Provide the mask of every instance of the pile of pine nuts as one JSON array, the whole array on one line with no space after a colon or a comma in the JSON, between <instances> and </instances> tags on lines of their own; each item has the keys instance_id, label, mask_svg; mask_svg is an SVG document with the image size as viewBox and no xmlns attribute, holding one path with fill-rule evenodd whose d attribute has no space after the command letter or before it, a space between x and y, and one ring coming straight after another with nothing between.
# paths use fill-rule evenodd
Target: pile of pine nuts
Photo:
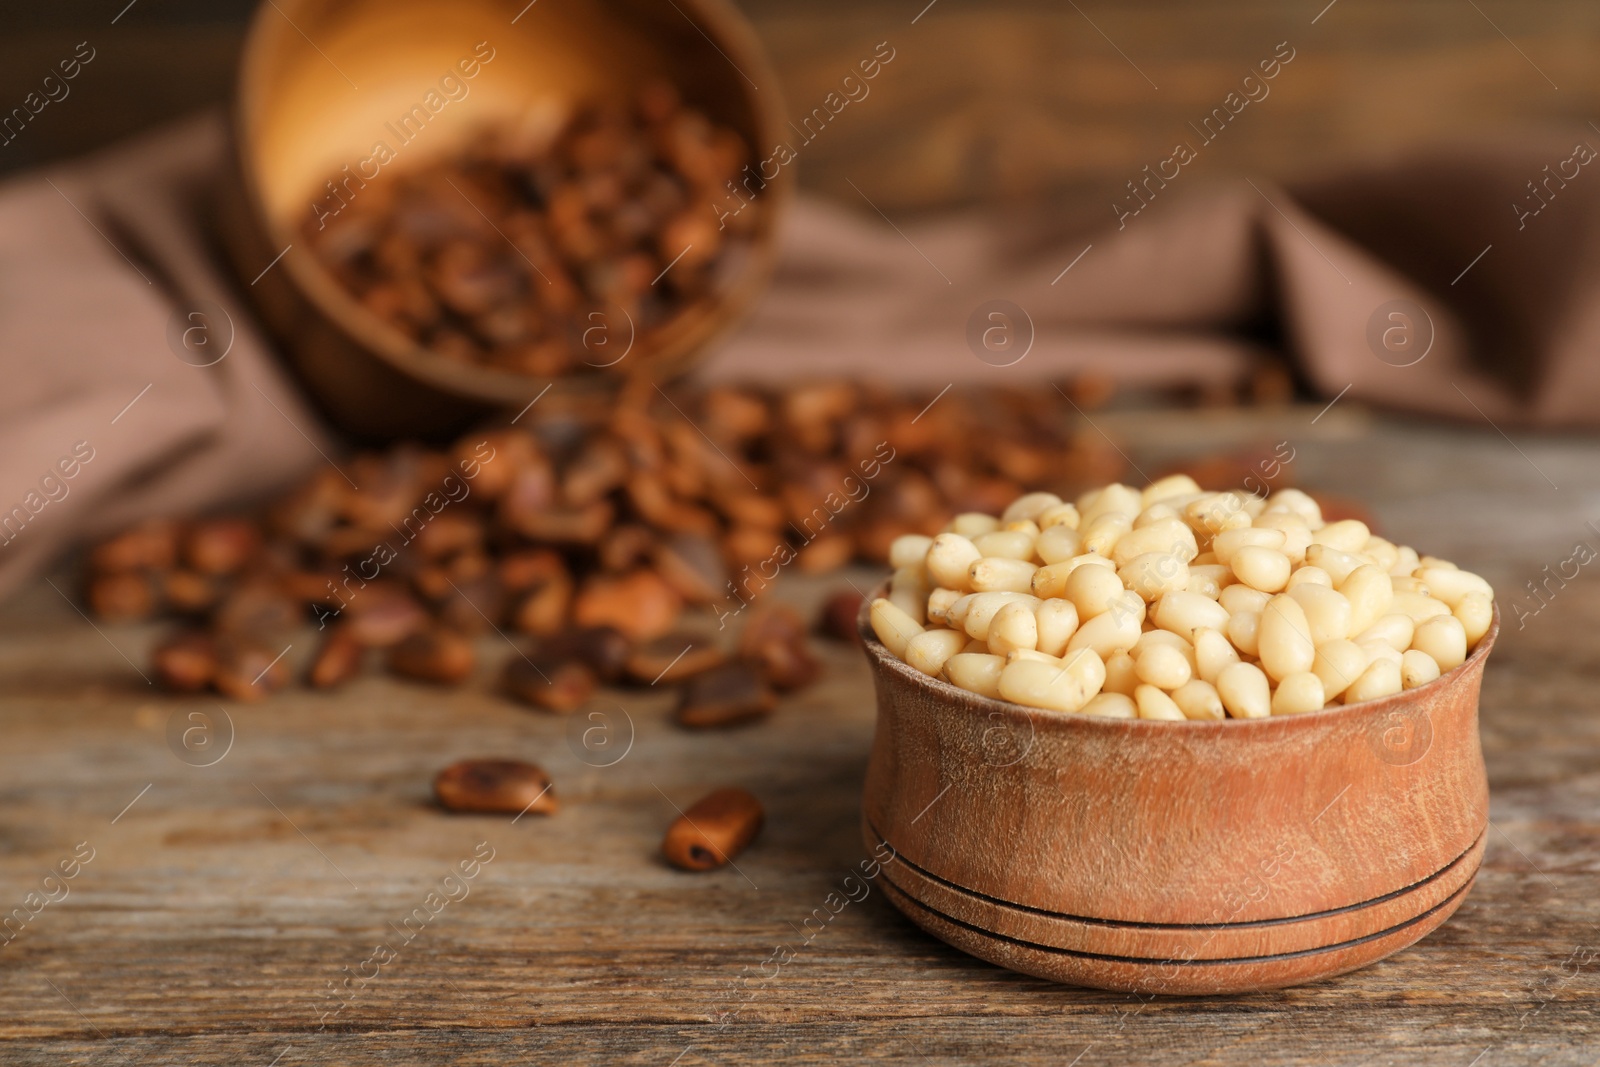
<instances>
[{"instance_id":1,"label":"pile of pine nuts","mask_svg":"<svg viewBox=\"0 0 1600 1067\"><path fill-rule=\"evenodd\" d=\"M1384 697L1426 684L1461 664L1493 623L1493 590L1481 577L1371 534L1367 524L1353 518L1324 524L1317 501L1297 489L1282 489L1269 495L1203 491L1188 475L1173 475L1142 490L1114 483L1067 502L1048 492L1017 498L1000 516L960 514L937 536L906 535L892 542L890 594L871 603L870 626L887 649L915 669L975 693L1038 708L1119 718L1213 720L1302 713Z\"/></svg>"}]
</instances>

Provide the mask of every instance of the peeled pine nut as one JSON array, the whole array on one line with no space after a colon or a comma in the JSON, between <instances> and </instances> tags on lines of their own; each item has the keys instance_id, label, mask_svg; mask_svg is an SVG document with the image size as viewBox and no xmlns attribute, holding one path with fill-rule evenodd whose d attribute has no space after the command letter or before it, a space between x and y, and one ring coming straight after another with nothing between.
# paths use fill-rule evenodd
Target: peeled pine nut
<instances>
[{"instance_id":1,"label":"peeled pine nut","mask_svg":"<svg viewBox=\"0 0 1600 1067\"><path fill-rule=\"evenodd\" d=\"M1398 651L1388 644L1378 639L1368 641L1358 641L1357 645L1363 652L1369 665L1380 660L1384 660L1399 665L1402 660L1402 652Z\"/></svg>"},{"instance_id":2,"label":"peeled pine nut","mask_svg":"<svg viewBox=\"0 0 1600 1067\"><path fill-rule=\"evenodd\" d=\"M1347 638L1351 632L1350 625L1352 610L1350 603L1342 594L1332 589L1312 584L1304 584L1287 593L1304 609L1313 644L1319 647L1326 642Z\"/></svg>"},{"instance_id":3,"label":"peeled pine nut","mask_svg":"<svg viewBox=\"0 0 1600 1067\"><path fill-rule=\"evenodd\" d=\"M1075 570L1082 566L1089 565L1114 568L1110 560L1093 553L1085 553L1065 560L1042 567L1033 575L1032 592L1038 597L1065 597L1065 582Z\"/></svg>"},{"instance_id":4,"label":"peeled pine nut","mask_svg":"<svg viewBox=\"0 0 1600 1067\"><path fill-rule=\"evenodd\" d=\"M874 633L889 651L904 661L908 643L913 638L924 631L923 627L901 609L885 598L878 598L871 603L869 618Z\"/></svg>"},{"instance_id":5,"label":"peeled pine nut","mask_svg":"<svg viewBox=\"0 0 1600 1067\"><path fill-rule=\"evenodd\" d=\"M1318 567L1307 565L1298 568L1292 573L1286 588L1292 588L1300 584L1316 584L1331 588L1334 584L1330 574Z\"/></svg>"},{"instance_id":6,"label":"peeled pine nut","mask_svg":"<svg viewBox=\"0 0 1600 1067\"><path fill-rule=\"evenodd\" d=\"M1308 565L1317 567L1327 572L1335 586L1340 586L1352 571L1369 562L1359 556L1325 545L1314 543L1307 549L1305 559Z\"/></svg>"},{"instance_id":7,"label":"peeled pine nut","mask_svg":"<svg viewBox=\"0 0 1600 1067\"><path fill-rule=\"evenodd\" d=\"M1033 517L1036 524L1040 527L1041 531L1059 526L1063 526L1076 530L1080 524L1080 515L1075 505L1071 503L1062 503L1045 509Z\"/></svg>"},{"instance_id":8,"label":"peeled pine nut","mask_svg":"<svg viewBox=\"0 0 1600 1067\"><path fill-rule=\"evenodd\" d=\"M961 652L948 658L944 663L943 672L946 679L958 687L987 697L1000 698L999 680L1006 661L1004 657L990 654Z\"/></svg>"},{"instance_id":9,"label":"peeled pine nut","mask_svg":"<svg viewBox=\"0 0 1600 1067\"><path fill-rule=\"evenodd\" d=\"M1365 670L1369 661L1367 653L1354 642L1347 640L1337 640L1318 646L1312 669L1322 683L1326 700L1337 699Z\"/></svg>"},{"instance_id":10,"label":"peeled pine nut","mask_svg":"<svg viewBox=\"0 0 1600 1067\"><path fill-rule=\"evenodd\" d=\"M1186 590L1190 581L1190 568L1178 554L1167 552L1150 552L1133 557L1118 572L1119 579L1130 589L1147 601L1153 600L1169 592Z\"/></svg>"},{"instance_id":11,"label":"peeled pine nut","mask_svg":"<svg viewBox=\"0 0 1600 1067\"><path fill-rule=\"evenodd\" d=\"M1359 552L1373 559L1375 564L1382 570L1387 573L1399 559L1399 548L1391 542L1373 535Z\"/></svg>"},{"instance_id":12,"label":"peeled pine nut","mask_svg":"<svg viewBox=\"0 0 1600 1067\"><path fill-rule=\"evenodd\" d=\"M1062 562L1082 553L1082 538L1075 528L1064 525L1050 526L1042 531L1034 543L1034 550L1040 559L1049 564Z\"/></svg>"},{"instance_id":13,"label":"peeled pine nut","mask_svg":"<svg viewBox=\"0 0 1600 1067\"><path fill-rule=\"evenodd\" d=\"M1085 551L1093 552L1108 557L1112 556L1114 545L1133 528L1131 514L1119 511L1101 513L1091 520L1086 519L1085 525L1081 527L1082 543Z\"/></svg>"},{"instance_id":14,"label":"peeled pine nut","mask_svg":"<svg viewBox=\"0 0 1600 1067\"><path fill-rule=\"evenodd\" d=\"M1091 649L1103 660L1117 650L1131 649L1140 637L1140 620L1128 611L1107 611L1090 619L1082 624L1068 641L1067 650L1068 656L1080 650Z\"/></svg>"},{"instance_id":15,"label":"peeled pine nut","mask_svg":"<svg viewBox=\"0 0 1600 1067\"><path fill-rule=\"evenodd\" d=\"M1453 562L1429 555L1420 556L1418 569L1438 568L1450 570L1459 570L1458 566Z\"/></svg>"},{"instance_id":16,"label":"peeled pine nut","mask_svg":"<svg viewBox=\"0 0 1600 1067\"><path fill-rule=\"evenodd\" d=\"M1117 692L1101 692L1087 703L1081 710L1083 714L1101 717L1130 719L1137 717L1137 706L1130 696Z\"/></svg>"},{"instance_id":17,"label":"peeled pine nut","mask_svg":"<svg viewBox=\"0 0 1600 1067\"><path fill-rule=\"evenodd\" d=\"M1142 493L1118 482L1100 489L1088 492L1076 502L1082 518L1080 529L1102 514L1120 512L1131 518L1143 509Z\"/></svg>"},{"instance_id":18,"label":"peeled pine nut","mask_svg":"<svg viewBox=\"0 0 1600 1067\"><path fill-rule=\"evenodd\" d=\"M896 571L890 582L889 599L920 624L925 621L925 612L929 589L926 576L922 568L918 566L902 568Z\"/></svg>"},{"instance_id":19,"label":"peeled pine nut","mask_svg":"<svg viewBox=\"0 0 1600 1067\"><path fill-rule=\"evenodd\" d=\"M1075 607L1068 601L1056 599L1040 601L1034 608L1037 636L1037 649L1049 655L1060 656L1066 651L1068 642L1078 628L1078 617Z\"/></svg>"},{"instance_id":20,"label":"peeled pine nut","mask_svg":"<svg viewBox=\"0 0 1600 1067\"><path fill-rule=\"evenodd\" d=\"M1243 498L1237 493L1206 494L1186 506L1183 511L1184 519L1200 541L1209 543L1216 536L1225 531L1251 526L1251 517L1243 508Z\"/></svg>"},{"instance_id":21,"label":"peeled pine nut","mask_svg":"<svg viewBox=\"0 0 1600 1067\"><path fill-rule=\"evenodd\" d=\"M903 659L916 670L933 677L938 677L948 659L961 652L967 641L967 636L959 630L929 629L914 636L908 641Z\"/></svg>"},{"instance_id":22,"label":"peeled pine nut","mask_svg":"<svg viewBox=\"0 0 1600 1067\"><path fill-rule=\"evenodd\" d=\"M1259 635L1262 612L1243 611L1231 615L1222 629L1230 643L1243 654L1254 657L1259 655Z\"/></svg>"},{"instance_id":23,"label":"peeled pine nut","mask_svg":"<svg viewBox=\"0 0 1600 1067\"><path fill-rule=\"evenodd\" d=\"M1234 552L1230 566L1233 572L1241 582L1253 588L1270 593L1281 591L1287 583L1291 572L1291 565L1287 556L1277 550L1255 545L1247 545Z\"/></svg>"},{"instance_id":24,"label":"peeled pine nut","mask_svg":"<svg viewBox=\"0 0 1600 1067\"><path fill-rule=\"evenodd\" d=\"M1166 503L1159 503L1146 506L1135 518L1133 525L1134 530L1139 530L1163 521L1174 519L1181 521L1181 514L1177 509Z\"/></svg>"},{"instance_id":25,"label":"peeled pine nut","mask_svg":"<svg viewBox=\"0 0 1600 1067\"><path fill-rule=\"evenodd\" d=\"M1323 684L1315 673L1307 671L1290 674L1281 680L1273 694L1271 702L1271 714L1276 715L1300 714L1321 709L1325 704Z\"/></svg>"},{"instance_id":26,"label":"peeled pine nut","mask_svg":"<svg viewBox=\"0 0 1600 1067\"><path fill-rule=\"evenodd\" d=\"M988 629L988 647L991 652L1002 656L1019 649L1036 650L1038 641L1038 630L1034 604L1019 600L1004 605L994 616Z\"/></svg>"},{"instance_id":27,"label":"peeled pine nut","mask_svg":"<svg viewBox=\"0 0 1600 1067\"><path fill-rule=\"evenodd\" d=\"M1029 519L1005 521L997 532L1018 532L1025 533L1031 538L1037 538L1041 531L1037 523Z\"/></svg>"},{"instance_id":28,"label":"peeled pine nut","mask_svg":"<svg viewBox=\"0 0 1600 1067\"><path fill-rule=\"evenodd\" d=\"M1131 697L1140 682L1137 674L1136 661L1127 650L1118 650L1104 660L1106 671L1106 679L1103 687L1106 691Z\"/></svg>"},{"instance_id":29,"label":"peeled pine nut","mask_svg":"<svg viewBox=\"0 0 1600 1067\"><path fill-rule=\"evenodd\" d=\"M1248 546L1281 549L1287 539L1282 531L1268 528L1246 527L1220 533L1211 541L1211 550L1215 555L1218 562L1229 566L1234 554L1240 549Z\"/></svg>"},{"instance_id":30,"label":"peeled pine nut","mask_svg":"<svg viewBox=\"0 0 1600 1067\"><path fill-rule=\"evenodd\" d=\"M1356 680L1343 693L1343 704L1350 704L1396 694L1402 691L1401 668L1398 662L1383 659L1372 662Z\"/></svg>"},{"instance_id":31,"label":"peeled pine nut","mask_svg":"<svg viewBox=\"0 0 1600 1067\"><path fill-rule=\"evenodd\" d=\"M1025 532L1010 530L998 530L990 533L981 535L973 540L974 547L979 550L983 557L1030 561L1034 556L1035 537Z\"/></svg>"},{"instance_id":32,"label":"peeled pine nut","mask_svg":"<svg viewBox=\"0 0 1600 1067\"><path fill-rule=\"evenodd\" d=\"M1183 721L1185 716L1173 699L1160 689L1152 685L1142 684L1136 688L1134 698L1139 719L1146 719L1172 721Z\"/></svg>"},{"instance_id":33,"label":"peeled pine nut","mask_svg":"<svg viewBox=\"0 0 1600 1067\"><path fill-rule=\"evenodd\" d=\"M1391 576L1391 588L1394 593L1420 593L1426 595L1431 595L1429 588L1421 579L1413 576Z\"/></svg>"},{"instance_id":34,"label":"peeled pine nut","mask_svg":"<svg viewBox=\"0 0 1600 1067\"><path fill-rule=\"evenodd\" d=\"M1311 530L1299 515L1288 512L1264 514L1255 519L1252 528L1276 530L1284 534L1284 542L1277 547L1297 566L1304 562L1305 553L1311 542Z\"/></svg>"},{"instance_id":35,"label":"peeled pine nut","mask_svg":"<svg viewBox=\"0 0 1600 1067\"><path fill-rule=\"evenodd\" d=\"M1290 674L1309 672L1314 662L1315 648L1306 614L1294 597L1285 594L1274 597L1262 613L1258 637L1258 654L1262 667L1270 677L1280 682Z\"/></svg>"},{"instance_id":36,"label":"peeled pine nut","mask_svg":"<svg viewBox=\"0 0 1600 1067\"><path fill-rule=\"evenodd\" d=\"M1368 628L1355 634L1353 640L1359 644L1376 641L1386 644L1397 652L1402 652L1411 646L1415 628L1414 624L1409 616L1402 614L1387 614L1382 616Z\"/></svg>"},{"instance_id":37,"label":"peeled pine nut","mask_svg":"<svg viewBox=\"0 0 1600 1067\"><path fill-rule=\"evenodd\" d=\"M1381 569L1370 565L1363 565L1350 573L1337 587L1351 605L1351 614L1349 626L1351 633L1361 633L1389 611L1394 591L1394 579Z\"/></svg>"},{"instance_id":38,"label":"peeled pine nut","mask_svg":"<svg viewBox=\"0 0 1600 1067\"><path fill-rule=\"evenodd\" d=\"M1154 605L1153 617L1157 626L1192 640L1194 631L1200 628L1222 629L1228 621L1228 612L1217 602L1201 595L1185 591L1170 593L1160 598Z\"/></svg>"},{"instance_id":39,"label":"peeled pine nut","mask_svg":"<svg viewBox=\"0 0 1600 1067\"><path fill-rule=\"evenodd\" d=\"M1225 709L1217 690L1212 684L1200 679L1194 679L1170 693L1174 702L1188 720L1220 720L1226 717Z\"/></svg>"},{"instance_id":40,"label":"peeled pine nut","mask_svg":"<svg viewBox=\"0 0 1600 1067\"><path fill-rule=\"evenodd\" d=\"M1408 576L1414 574L1420 563L1418 555L1410 546L1400 546L1396 563L1388 569L1391 576Z\"/></svg>"},{"instance_id":41,"label":"peeled pine nut","mask_svg":"<svg viewBox=\"0 0 1600 1067\"><path fill-rule=\"evenodd\" d=\"M1397 594L1391 599L1390 611L1407 615L1416 623L1420 623L1432 617L1450 614L1450 607L1443 602L1428 595L1414 592Z\"/></svg>"},{"instance_id":42,"label":"peeled pine nut","mask_svg":"<svg viewBox=\"0 0 1600 1067\"><path fill-rule=\"evenodd\" d=\"M930 620L936 621L959 628L959 623L952 622L948 617L947 613L952 606L965 595L956 590L939 588L931 591L928 595L925 617Z\"/></svg>"},{"instance_id":43,"label":"peeled pine nut","mask_svg":"<svg viewBox=\"0 0 1600 1067\"><path fill-rule=\"evenodd\" d=\"M1467 593L1456 606L1453 614L1462 623L1469 647L1473 647L1488 631L1492 624L1493 616L1493 602L1491 596L1480 593Z\"/></svg>"},{"instance_id":44,"label":"peeled pine nut","mask_svg":"<svg viewBox=\"0 0 1600 1067\"><path fill-rule=\"evenodd\" d=\"M934 538L925 558L925 564L929 577L938 587L956 589L963 592L972 591L969 579L969 570L972 564L983 557L972 541L958 533L946 532Z\"/></svg>"},{"instance_id":45,"label":"peeled pine nut","mask_svg":"<svg viewBox=\"0 0 1600 1067\"><path fill-rule=\"evenodd\" d=\"M1427 654L1435 661L1441 672L1452 670L1465 661L1467 650L1465 630L1461 622L1452 615L1442 615L1428 619L1417 625L1411 647Z\"/></svg>"},{"instance_id":46,"label":"peeled pine nut","mask_svg":"<svg viewBox=\"0 0 1600 1067\"><path fill-rule=\"evenodd\" d=\"M1176 648L1166 644L1156 644L1145 647L1137 656L1135 660L1137 677L1143 682L1162 690L1174 690L1190 681L1194 670L1188 658Z\"/></svg>"},{"instance_id":47,"label":"peeled pine nut","mask_svg":"<svg viewBox=\"0 0 1600 1067\"><path fill-rule=\"evenodd\" d=\"M1036 492L1023 495L1012 502L1002 513L1000 521L1005 522L1027 519L1033 519L1042 512L1048 509L1059 506L1063 503L1060 497L1055 494L1047 492Z\"/></svg>"},{"instance_id":48,"label":"peeled pine nut","mask_svg":"<svg viewBox=\"0 0 1600 1067\"><path fill-rule=\"evenodd\" d=\"M1265 718L1271 714L1271 694L1268 678L1260 668L1248 663L1238 662L1227 667L1219 675L1215 684L1220 698L1229 715L1235 718Z\"/></svg>"},{"instance_id":49,"label":"peeled pine nut","mask_svg":"<svg viewBox=\"0 0 1600 1067\"><path fill-rule=\"evenodd\" d=\"M1365 523L1355 519L1347 519L1327 524L1312 533L1311 544L1327 546L1348 553L1360 553L1372 535Z\"/></svg>"},{"instance_id":50,"label":"peeled pine nut","mask_svg":"<svg viewBox=\"0 0 1600 1067\"><path fill-rule=\"evenodd\" d=\"M1062 664L1062 659L1058 657L1052 657L1034 650L1019 649L1006 654L1005 658L1007 663L1022 660L1051 664L1059 668Z\"/></svg>"},{"instance_id":51,"label":"peeled pine nut","mask_svg":"<svg viewBox=\"0 0 1600 1067\"><path fill-rule=\"evenodd\" d=\"M1002 671L999 686L1001 696L1005 699L1028 706L1068 712L1078 711L1099 693L1105 680L1105 667L1100 658L1092 651L1086 649L1069 654L1064 660L1057 662L1024 658L1015 655L1009 659Z\"/></svg>"},{"instance_id":52,"label":"peeled pine nut","mask_svg":"<svg viewBox=\"0 0 1600 1067\"><path fill-rule=\"evenodd\" d=\"M948 526L946 532L954 533L968 539L999 529L999 520L992 516L976 512L958 514Z\"/></svg>"},{"instance_id":53,"label":"peeled pine nut","mask_svg":"<svg viewBox=\"0 0 1600 1067\"><path fill-rule=\"evenodd\" d=\"M987 592L974 594L956 603L950 610L949 614L952 619L959 617L961 626L969 637L984 641L988 639L990 626L995 615L1006 605L1019 601L1027 603L1030 607L1039 603L1038 599L1028 594L1009 592ZM963 608L963 601L967 602Z\"/></svg>"},{"instance_id":54,"label":"peeled pine nut","mask_svg":"<svg viewBox=\"0 0 1600 1067\"><path fill-rule=\"evenodd\" d=\"M1191 565L1189 569L1189 581L1185 591L1214 600L1220 595L1221 591L1234 581L1234 576L1230 568L1217 564L1206 564L1202 565Z\"/></svg>"},{"instance_id":55,"label":"peeled pine nut","mask_svg":"<svg viewBox=\"0 0 1600 1067\"><path fill-rule=\"evenodd\" d=\"M1231 664L1239 661L1238 651L1220 631L1209 628L1200 628L1194 632L1195 672L1200 679L1214 686L1221 671Z\"/></svg>"},{"instance_id":56,"label":"peeled pine nut","mask_svg":"<svg viewBox=\"0 0 1600 1067\"><path fill-rule=\"evenodd\" d=\"M1154 481L1141 492L1141 506L1147 508L1157 503L1173 497L1201 492L1200 487L1191 476L1179 473L1165 476Z\"/></svg>"},{"instance_id":57,"label":"peeled pine nut","mask_svg":"<svg viewBox=\"0 0 1600 1067\"><path fill-rule=\"evenodd\" d=\"M1217 601L1231 614L1241 611L1262 611L1271 598L1271 594L1254 589L1241 583L1236 583L1221 590Z\"/></svg>"},{"instance_id":58,"label":"peeled pine nut","mask_svg":"<svg viewBox=\"0 0 1600 1067\"><path fill-rule=\"evenodd\" d=\"M1125 588L1114 570L1108 567L1088 566L1079 566L1067 577L1063 591L1064 598L1072 602L1078 613L1080 620L1090 620L1106 611L1119 599Z\"/></svg>"},{"instance_id":59,"label":"peeled pine nut","mask_svg":"<svg viewBox=\"0 0 1600 1067\"><path fill-rule=\"evenodd\" d=\"M1160 521L1144 528L1125 533L1115 543L1109 555L1118 566L1123 566L1137 556L1147 553L1155 552L1179 555L1186 561L1197 555L1198 551L1193 533L1184 522L1175 518Z\"/></svg>"},{"instance_id":60,"label":"peeled pine nut","mask_svg":"<svg viewBox=\"0 0 1600 1067\"><path fill-rule=\"evenodd\" d=\"M1322 522L1320 506L1312 497L1298 489L1288 488L1276 491L1267 498L1267 511L1286 510L1298 515L1310 526L1320 526Z\"/></svg>"},{"instance_id":61,"label":"peeled pine nut","mask_svg":"<svg viewBox=\"0 0 1600 1067\"><path fill-rule=\"evenodd\" d=\"M1403 689L1408 690L1427 684L1441 676L1440 665L1429 655L1421 650L1413 649L1403 653L1401 660L1401 677Z\"/></svg>"},{"instance_id":62,"label":"peeled pine nut","mask_svg":"<svg viewBox=\"0 0 1600 1067\"><path fill-rule=\"evenodd\" d=\"M1029 593L1032 587L1032 578L1038 568L1033 564L1024 560L993 557L979 559L970 565L968 575L970 588L975 592L1005 591L1023 593Z\"/></svg>"},{"instance_id":63,"label":"peeled pine nut","mask_svg":"<svg viewBox=\"0 0 1600 1067\"><path fill-rule=\"evenodd\" d=\"M988 649L987 642L969 638L968 642L963 648L961 654L989 654Z\"/></svg>"},{"instance_id":64,"label":"peeled pine nut","mask_svg":"<svg viewBox=\"0 0 1600 1067\"><path fill-rule=\"evenodd\" d=\"M889 565L896 569L913 566L922 567L933 538L921 535L907 534L894 539L890 546L889 555Z\"/></svg>"}]
</instances>

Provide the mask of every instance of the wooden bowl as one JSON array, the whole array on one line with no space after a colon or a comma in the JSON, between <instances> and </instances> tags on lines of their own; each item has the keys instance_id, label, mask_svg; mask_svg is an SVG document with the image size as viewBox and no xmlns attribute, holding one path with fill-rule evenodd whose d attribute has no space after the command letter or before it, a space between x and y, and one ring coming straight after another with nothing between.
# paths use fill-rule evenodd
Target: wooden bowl
<instances>
[{"instance_id":1,"label":"wooden bowl","mask_svg":"<svg viewBox=\"0 0 1600 1067\"><path fill-rule=\"evenodd\" d=\"M396 155L382 170L410 168L458 148L491 121L523 118L532 109L558 101L631 101L642 85L661 78L676 84L686 103L741 134L757 159L788 139L776 76L751 28L725 0L568 0L534 5L525 0L277 0L258 9L243 50L234 113L236 175L224 187L221 218L224 240L244 288L312 393L337 424L359 438L439 437L496 408L521 409L552 384L549 380L438 357L360 305L323 266L298 235L314 201L328 199L326 180L370 157L381 139ZM734 325L766 283L776 252L776 222L789 195L791 165L761 194L764 205L746 262L730 273L704 312L685 314L628 354L629 364L661 382L684 372L707 345ZM495 51L459 100L450 100L407 144L389 128L462 60L472 60L479 41ZM617 375L596 372L559 378L539 409L604 410L615 390Z\"/></svg>"},{"instance_id":2,"label":"wooden bowl","mask_svg":"<svg viewBox=\"0 0 1600 1067\"><path fill-rule=\"evenodd\" d=\"M859 622L876 683L878 718L863 802L863 835L870 850L887 841L898 857L883 868L887 896L914 922L957 948L1009 969L1070 984L1153 994L1217 994L1280 988L1347 972L1409 946L1445 921L1466 897L1484 852L1489 796L1476 721L1482 669L1499 629L1499 617L1464 664L1424 687L1383 699L1291 717L1182 723L1108 719L1038 710L979 696L922 674L893 656L872 634L865 604Z\"/></svg>"}]
</instances>

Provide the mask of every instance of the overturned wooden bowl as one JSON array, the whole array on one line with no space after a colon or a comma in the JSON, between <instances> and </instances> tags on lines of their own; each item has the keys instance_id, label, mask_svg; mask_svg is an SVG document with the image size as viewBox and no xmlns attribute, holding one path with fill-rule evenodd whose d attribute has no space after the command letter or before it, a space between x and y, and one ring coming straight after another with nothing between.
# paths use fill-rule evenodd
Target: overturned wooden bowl
<instances>
[{"instance_id":1,"label":"overturned wooden bowl","mask_svg":"<svg viewBox=\"0 0 1600 1067\"><path fill-rule=\"evenodd\" d=\"M789 137L776 75L749 23L725 0L568 0L554 4L506 0L278 0L259 6L242 54L233 118L234 169L224 187L220 226L241 285L314 397L338 426L363 440L445 436L497 408L518 411L550 389L534 416L557 409L579 417L609 410L621 372L646 368L652 380L666 381L687 371L707 346L734 326L765 286L776 256L778 219L790 195L792 166L767 185L747 255L721 278L710 299L635 342L623 367L546 379L438 356L360 304L306 246L299 229L330 196L326 180L375 156L379 142L393 150L392 169L411 169L458 150L487 125L517 121L556 102L631 102L643 85L662 80L675 84L686 103L741 135L755 160ZM453 77L454 95L442 104L441 78Z\"/></svg>"},{"instance_id":2,"label":"overturned wooden bowl","mask_svg":"<svg viewBox=\"0 0 1600 1067\"><path fill-rule=\"evenodd\" d=\"M915 923L959 949L1012 970L1070 984L1150 994L1210 994L1258 991L1314 981L1364 966L1410 945L1443 923L1465 899L1482 858L1488 815L1488 791L1478 732L1477 705L1483 666L1499 629L1499 617L1464 664L1427 685L1392 697L1292 717L1181 723L1109 719L1039 710L976 695L916 671L892 655L872 634L865 604L859 622L876 683L878 720L865 788L862 830L869 848L891 845L897 858L883 868L889 899Z\"/></svg>"}]
</instances>

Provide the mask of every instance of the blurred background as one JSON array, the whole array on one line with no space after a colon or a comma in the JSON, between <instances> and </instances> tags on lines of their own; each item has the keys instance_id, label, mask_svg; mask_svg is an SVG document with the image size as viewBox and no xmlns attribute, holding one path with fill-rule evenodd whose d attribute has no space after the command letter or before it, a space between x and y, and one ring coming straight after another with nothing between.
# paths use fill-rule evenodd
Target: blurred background
<instances>
[{"instance_id":1,"label":"blurred background","mask_svg":"<svg viewBox=\"0 0 1600 1067\"><path fill-rule=\"evenodd\" d=\"M801 185L860 206L848 179L871 192L873 201L890 213L1082 193L1111 222L1105 203L1139 167L1169 155L1173 138L1210 109L1280 40L1295 46L1294 76L1273 83L1270 106L1228 130L1203 163L1209 179L1244 173L1290 178L1424 144L1566 140L1599 115L1600 6L1569 0L1514 4L1503 0L1424 0L1392 5L1365 0L1187 3L1174 0L1074 3L945 0L816 0L800 5L769 0L742 0L782 75L791 111L820 98L880 39L902 44L893 74L872 86L882 105L864 108L805 151ZM71 87L78 102L58 121L38 122L0 151L0 171L11 171L82 152L228 98L251 2L241 0L57 0L49 5L7 5L0 13L0 101L20 100L80 40L98 49L93 65Z\"/></svg>"}]
</instances>

